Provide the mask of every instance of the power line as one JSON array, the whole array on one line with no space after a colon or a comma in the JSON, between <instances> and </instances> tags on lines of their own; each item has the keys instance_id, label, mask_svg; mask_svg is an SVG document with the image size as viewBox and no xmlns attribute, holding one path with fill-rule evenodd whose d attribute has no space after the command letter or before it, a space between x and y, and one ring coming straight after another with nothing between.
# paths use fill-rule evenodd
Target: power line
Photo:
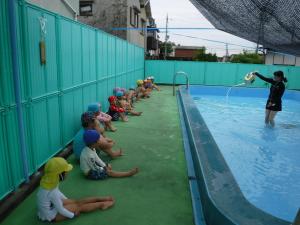
<instances>
[{"instance_id":1,"label":"power line","mask_svg":"<svg viewBox=\"0 0 300 225\"><path fill-rule=\"evenodd\" d=\"M216 43L225 44L225 45L227 44L229 45L242 47L252 49L257 49L254 47L252 47L240 45L227 42L218 41L209 39L201 38L193 36L185 35L174 33L170 33L170 34L178 36L188 37L189 38L198 39L202 40Z\"/></svg>"},{"instance_id":2,"label":"power line","mask_svg":"<svg viewBox=\"0 0 300 225\"><path fill-rule=\"evenodd\" d=\"M155 28L147 28L131 27L120 27L116 28L111 28L111 30L145 30L149 31L154 30L168 30L166 29L171 30L216 30L216 28L197 27L173 27L169 28L171 27L166 28L168 27L163 28L165 27Z\"/></svg>"}]
</instances>

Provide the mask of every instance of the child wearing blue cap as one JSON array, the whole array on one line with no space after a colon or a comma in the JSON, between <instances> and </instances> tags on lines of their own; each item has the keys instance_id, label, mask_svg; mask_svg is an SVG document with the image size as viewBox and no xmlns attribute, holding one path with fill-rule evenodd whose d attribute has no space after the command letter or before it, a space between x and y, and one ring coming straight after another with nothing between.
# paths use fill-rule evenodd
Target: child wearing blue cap
<instances>
[{"instance_id":1,"label":"child wearing blue cap","mask_svg":"<svg viewBox=\"0 0 300 225\"><path fill-rule=\"evenodd\" d=\"M81 119L82 129L78 131L73 140L73 151L76 159L80 160L79 159L82 151L86 145L84 141L83 136L85 130L94 129L96 129L97 124L95 114L91 112L86 112L82 114ZM114 144L113 142L109 142L103 137L102 136L97 147L97 149L99 149L103 151L107 154L112 158L116 158L117 157L122 156L122 149L116 150L118 151L113 151L112 148Z\"/></svg>"},{"instance_id":2,"label":"child wearing blue cap","mask_svg":"<svg viewBox=\"0 0 300 225\"><path fill-rule=\"evenodd\" d=\"M102 180L108 177L127 177L132 176L138 173L138 168L134 168L128 171L124 172L113 171L111 165L109 164L104 163L97 154L95 148L97 147L101 137L99 133L95 130L86 130L84 133L83 137L86 144L86 146L83 150L80 157L80 167L83 173L88 179L97 180Z\"/></svg>"},{"instance_id":3,"label":"child wearing blue cap","mask_svg":"<svg viewBox=\"0 0 300 225\"><path fill-rule=\"evenodd\" d=\"M97 119L100 122L105 125L105 130L109 130L108 129L113 132L115 132L117 129L113 127L111 122L112 118L111 116L101 111L101 107L100 103L93 103L88 105L88 111L94 113Z\"/></svg>"},{"instance_id":4,"label":"child wearing blue cap","mask_svg":"<svg viewBox=\"0 0 300 225\"><path fill-rule=\"evenodd\" d=\"M130 114L134 116L139 116L143 113L142 112L138 112L134 111L129 102L128 103L125 97L124 98L124 93L122 92L118 92L116 93L117 101L117 105L118 105L125 110L125 113Z\"/></svg>"}]
</instances>

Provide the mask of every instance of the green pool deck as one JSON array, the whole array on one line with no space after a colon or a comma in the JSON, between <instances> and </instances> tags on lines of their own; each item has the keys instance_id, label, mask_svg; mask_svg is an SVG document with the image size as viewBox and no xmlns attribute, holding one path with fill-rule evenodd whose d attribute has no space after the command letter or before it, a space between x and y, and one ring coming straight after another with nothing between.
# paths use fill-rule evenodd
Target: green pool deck
<instances>
[{"instance_id":1,"label":"green pool deck","mask_svg":"<svg viewBox=\"0 0 300 225\"><path fill-rule=\"evenodd\" d=\"M114 170L125 170L135 167L139 167L140 171L137 175L129 178L109 178L103 181L93 181L85 179L80 172L79 166L75 161L73 155L67 160L74 165L74 169L68 174L68 178L60 184L60 189L69 198L78 198L90 196L102 196L111 195L117 200L113 208L103 211L96 211L84 214L77 218L59 223L59 224L92 225L193 225L193 219L192 206L188 181L179 117L176 99L172 94L172 88L168 86L162 86L162 92L153 91L151 98L143 100L135 104L135 109L144 113L139 117L129 117L129 122L115 122L114 124L119 130L114 133L109 132L106 134L117 142L115 149L122 147L125 156L110 161ZM46 224L37 220L36 211L36 190L23 202L3 221L1 225ZM102 159L108 160L107 156Z\"/></svg>"}]
</instances>

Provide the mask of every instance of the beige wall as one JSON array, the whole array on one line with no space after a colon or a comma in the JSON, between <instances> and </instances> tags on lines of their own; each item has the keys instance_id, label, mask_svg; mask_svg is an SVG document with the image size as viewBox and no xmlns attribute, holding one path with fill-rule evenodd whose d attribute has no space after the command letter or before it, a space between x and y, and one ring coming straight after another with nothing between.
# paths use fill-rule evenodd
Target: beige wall
<instances>
[{"instance_id":1,"label":"beige wall","mask_svg":"<svg viewBox=\"0 0 300 225\"><path fill-rule=\"evenodd\" d=\"M296 60L296 66L300 66L300 57L297 57Z\"/></svg>"},{"instance_id":2,"label":"beige wall","mask_svg":"<svg viewBox=\"0 0 300 225\"><path fill-rule=\"evenodd\" d=\"M146 39L147 35L146 34L142 35L141 32L141 30L135 30L129 29L127 32L127 40L130 42L142 47L146 49ZM127 21L127 27L133 28L133 27L130 23L130 7L135 6L140 9L141 13L139 15L139 28L141 28L141 19L144 19L146 22L146 26L147 24L147 19L146 15L145 8L140 8L140 1L138 0L128 0L127 15L128 20Z\"/></svg>"},{"instance_id":3,"label":"beige wall","mask_svg":"<svg viewBox=\"0 0 300 225\"><path fill-rule=\"evenodd\" d=\"M27 2L38 6L42 8L44 8L50 11L52 11L59 14L72 19L75 19L75 14L63 1L59 0L27 0ZM66 0L76 12L77 16L79 13L79 0Z\"/></svg>"},{"instance_id":4,"label":"beige wall","mask_svg":"<svg viewBox=\"0 0 300 225\"><path fill-rule=\"evenodd\" d=\"M274 64L283 65L291 65L300 66L300 57L296 57L294 56L281 54L271 53L267 53L265 61L265 64L270 64L270 65Z\"/></svg>"}]
</instances>

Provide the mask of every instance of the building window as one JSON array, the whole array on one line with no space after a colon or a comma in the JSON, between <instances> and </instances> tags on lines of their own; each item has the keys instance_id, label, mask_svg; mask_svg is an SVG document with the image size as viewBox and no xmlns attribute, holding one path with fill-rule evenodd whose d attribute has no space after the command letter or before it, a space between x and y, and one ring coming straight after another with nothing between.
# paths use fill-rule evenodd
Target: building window
<instances>
[{"instance_id":1,"label":"building window","mask_svg":"<svg viewBox=\"0 0 300 225\"><path fill-rule=\"evenodd\" d=\"M91 1L81 1L80 4L80 16L92 16L93 14L93 2Z\"/></svg>"},{"instance_id":2,"label":"building window","mask_svg":"<svg viewBox=\"0 0 300 225\"><path fill-rule=\"evenodd\" d=\"M146 21L143 19L141 19L141 27L142 29L140 33L143 35L145 35L146 31Z\"/></svg>"},{"instance_id":3,"label":"building window","mask_svg":"<svg viewBox=\"0 0 300 225\"><path fill-rule=\"evenodd\" d=\"M139 15L140 11L135 7L130 7L130 24L134 27L138 28L139 26Z\"/></svg>"}]
</instances>

